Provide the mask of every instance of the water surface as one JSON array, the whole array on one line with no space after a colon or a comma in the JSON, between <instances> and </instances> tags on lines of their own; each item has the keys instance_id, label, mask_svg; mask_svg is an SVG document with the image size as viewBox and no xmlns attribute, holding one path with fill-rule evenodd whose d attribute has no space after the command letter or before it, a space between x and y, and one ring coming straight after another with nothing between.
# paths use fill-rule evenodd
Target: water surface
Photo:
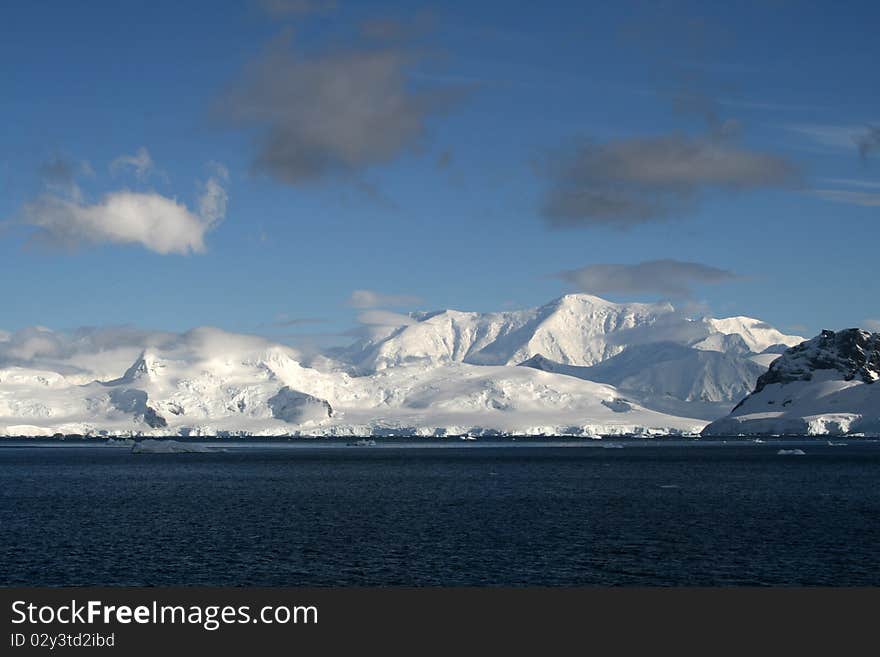
<instances>
[{"instance_id":1,"label":"water surface","mask_svg":"<svg viewBox=\"0 0 880 657\"><path fill-rule=\"evenodd\" d=\"M823 441L750 442L630 441L392 441L372 447L346 447L344 441L249 444L223 443L228 451L208 454L131 454L128 450L86 443L40 447L32 443L3 443L0 447L0 585L880 585L880 445L870 441L830 447ZM804 450L804 456L779 456L779 448Z\"/></svg>"}]
</instances>

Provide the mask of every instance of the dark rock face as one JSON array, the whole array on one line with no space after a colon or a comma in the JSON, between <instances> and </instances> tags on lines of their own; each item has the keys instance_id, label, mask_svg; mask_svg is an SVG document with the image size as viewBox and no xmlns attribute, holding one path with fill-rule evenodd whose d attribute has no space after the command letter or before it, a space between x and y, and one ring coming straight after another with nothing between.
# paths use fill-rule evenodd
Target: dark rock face
<instances>
[{"instance_id":1,"label":"dark rock face","mask_svg":"<svg viewBox=\"0 0 880 657\"><path fill-rule=\"evenodd\" d=\"M519 363L518 366L527 367L548 372L556 372L559 368L557 363L548 359L541 354L536 354L536 355Z\"/></svg>"},{"instance_id":2,"label":"dark rock face","mask_svg":"<svg viewBox=\"0 0 880 657\"><path fill-rule=\"evenodd\" d=\"M147 407L143 415L145 423L152 428L163 428L167 426L167 422L164 417L160 416L153 407Z\"/></svg>"},{"instance_id":3,"label":"dark rock face","mask_svg":"<svg viewBox=\"0 0 880 657\"><path fill-rule=\"evenodd\" d=\"M123 412L137 414L144 414L148 397L147 392L136 389L114 389L109 393L109 398L113 406L117 409Z\"/></svg>"},{"instance_id":4,"label":"dark rock face","mask_svg":"<svg viewBox=\"0 0 880 657\"><path fill-rule=\"evenodd\" d=\"M333 416L333 409L328 401L292 389L284 385L268 402L273 417L292 423L300 423L308 421L319 421Z\"/></svg>"},{"instance_id":5,"label":"dark rock face","mask_svg":"<svg viewBox=\"0 0 880 657\"><path fill-rule=\"evenodd\" d=\"M632 410L632 406L624 399L620 398L616 398L612 400L602 400L601 403L608 408L617 413L624 413Z\"/></svg>"},{"instance_id":6,"label":"dark rock face","mask_svg":"<svg viewBox=\"0 0 880 657\"><path fill-rule=\"evenodd\" d=\"M818 336L786 350L757 381L755 393L760 392L765 386L775 383L786 383L794 381L810 381L815 370L837 370L842 374L844 380L849 381L858 378L869 385L880 378L880 334L853 328L836 332L825 330Z\"/></svg>"},{"instance_id":7,"label":"dark rock face","mask_svg":"<svg viewBox=\"0 0 880 657\"><path fill-rule=\"evenodd\" d=\"M152 428L163 428L167 426L167 422L165 418L158 414L155 409L147 405L148 397L147 392L136 389L127 388L112 390L109 395L110 402L117 409L126 413L131 413L137 416L141 416L146 424Z\"/></svg>"}]
</instances>

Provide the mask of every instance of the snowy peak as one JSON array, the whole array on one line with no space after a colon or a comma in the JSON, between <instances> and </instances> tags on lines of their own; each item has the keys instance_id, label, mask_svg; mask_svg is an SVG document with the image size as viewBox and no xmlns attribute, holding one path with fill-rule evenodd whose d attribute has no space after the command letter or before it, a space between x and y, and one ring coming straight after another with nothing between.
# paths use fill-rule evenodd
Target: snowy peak
<instances>
[{"instance_id":1,"label":"snowy peak","mask_svg":"<svg viewBox=\"0 0 880 657\"><path fill-rule=\"evenodd\" d=\"M349 352L348 358L362 370L377 371L396 366L418 364L430 366L452 362L462 362L481 365L515 365L539 353L556 362L587 367L622 351L623 346L607 339L613 333L650 324L674 310L670 304L618 304L587 294L569 294L539 307L525 310L490 313L465 312L453 310L413 314L414 323L379 339L359 344Z\"/></svg>"},{"instance_id":2,"label":"snowy peak","mask_svg":"<svg viewBox=\"0 0 880 657\"><path fill-rule=\"evenodd\" d=\"M757 319L745 317L690 319L668 303L615 303L589 294L568 294L539 307L524 310L490 313L466 312L451 310L411 314L412 323L359 343L347 351L346 358L361 372L369 373L403 365L434 366L456 362L484 365L516 365L539 354L557 364L584 367L592 366L615 356L633 345L672 342L703 350L739 355L759 353L778 344L791 345L801 342L801 337L786 335Z\"/></svg>"},{"instance_id":3,"label":"snowy peak","mask_svg":"<svg viewBox=\"0 0 880 657\"><path fill-rule=\"evenodd\" d=\"M742 336L738 334L713 333L705 338L693 344L692 347L698 350L719 352L738 355L747 355L753 352Z\"/></svg>"},{"instance_id":4,"label":"snowy peak","mask_svg":"<svg viewBox=\"0 0 880 657\"><path fill-rule=\"evenodd\" d=\"M737 316L719 319L708 318L704 320L714 333L719 333L725 335L737 335L741 337L751 352L761 353L770 348L780 344L790 346L798 344L804 340L802 336L788 335L784 334L761 320L743 316Z\"/></svg>"},{"instance_id":5,"label":"snowy peak","mask_svg":"<svg viewBox=\"0 0 880 657\"><path fill-rule=\"evenodd\" d=\"M768 385L775 383L785 384L794 381L811 381L816 370L836 370L844 381L859 379L865 383L872 383L880 378L880 334L854 328L836 332L825 330L818 336L789 349L771 364L769 370L758 379L755 392L759 392Z\"/></svg>"},{"instance_id":6,"label":"snowy peak","mask_svg":"<svg viewBox=\"0 0 880 657\"><path fill-rule=\"evenodd\" d=\"M165 368L165 364L152 351L144 350L138 358L126 371L121 378L111 383L131 383L141 381L153 381L160 377L162 372Z\"/></svg>"},{"instance_id":7,"label":"snowy peak","mask_svg":"<svg viewBox=\"0 0 880 657\"><path fill-rule=\"evenodd\" d=\"M566 365L591 366L623 351L624 345L609 339L611 335L634 328L653 325L658 319L673 312L674 308L669 303L649 304L638 303L622 304L610 302L595 296L583 294L570 294L562 297L543 307L543 319L528 340L524 340L522 346L507 359L507 364L515 364L539 353L552 360Z\"/></svg>"},{"instance_id":8,"label":"snowy peak","mask_svg":"<svg viewBox=\"0 0 880 657\"><path fill-rule=\"evenodd\" d=\"M550 306L578 308L588 307L607 308L617 310L625 310L640 311L648 313L669 312L674 311L674 306L668 302L647 303L631 302L618 303L588 293L571 293L560 296L546 305Z\"/></svg>"}]
</instances>

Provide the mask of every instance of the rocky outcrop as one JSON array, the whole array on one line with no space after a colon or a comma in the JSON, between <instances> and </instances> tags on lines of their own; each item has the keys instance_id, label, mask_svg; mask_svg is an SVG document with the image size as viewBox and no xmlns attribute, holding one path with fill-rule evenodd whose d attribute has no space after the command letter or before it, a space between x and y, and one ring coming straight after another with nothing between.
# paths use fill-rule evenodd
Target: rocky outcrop
<instances>
[{"instance_id":1,"label":"rocky outcrop","mask_svg":"<svg viewBox=\"0 0 880 657\"><path fill-rule=\"evenodd\" d=\"M702 431L703 435L837 435L854 434L877 435L880 430L880 385L873 385L880 377L880 334L853 328L835 332L826 330L819 335L788 349L770 365L769 370L758 378L754 391L744 398L729 415L713 422Z\"/></svg>"},{"instance_id":2,"label":"rocky outcrop","mask_svg":"<svg viewBox=\"0 0 880 657\"><path fill-rule=\"evenodd\" d=\"M273 417L290 423L297 424L310 421L320 421L332 417L333 413L332 407L328 401L292 389L285 385L272 397L267 401Z\"/></svg>"},{"instance_id":3,"label":"rocky outcrop","mask_svg":"<svg viewBox=\"0 0 880 657\"><path fill-rule=\"evenodd\" d=\"M783 355L772 363L766 373L759 377L754 392L759 392L769 384L811 380L816 370L838 370L843 376L843 380L848 381L858 378L869 385L880 378L880 333L872 333L856 328L836 332L825 330L818 336L786 350Z\"/></svg>"},{"instance_id":4,"label":"rocky outcrop","mask_svg":"<svg viewBox=\"0 0 880 657\"><path fill-rule=\"evenodd\" d=\"M167 421L152 407L147 404L148 395L145 391L131 388L121 388L112 390L109 394L109 399L112 406L123 413L130 413L142 419L150 428L163 428L167 426Z\"/></svg>"}]
</instances>

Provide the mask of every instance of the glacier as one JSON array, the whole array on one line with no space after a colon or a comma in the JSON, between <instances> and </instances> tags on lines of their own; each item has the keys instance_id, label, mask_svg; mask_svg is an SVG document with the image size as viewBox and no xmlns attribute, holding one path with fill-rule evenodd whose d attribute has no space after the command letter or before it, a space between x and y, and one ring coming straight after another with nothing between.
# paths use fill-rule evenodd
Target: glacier
<instances>
[{"instance_id":1,"label":"glacier","mask_svg":"<svg viewBox=\"0 0 880 657\"><path fill-rule=\"evenodd\" d=\"M569 294L534 309L485 313L450 310L410 314L401 326L386 327L343 348L308 357L291 347L261 337L202 327L180 334L130 331L124 338L77 336L74 349L48 329L38 328L0 337L0 436L173 436L542 435L696 435L712 420L727 414L783 350L804 341L750 317L690 318L668 303L616 303L586 294Z\"/></svg>"}]
</instances>

